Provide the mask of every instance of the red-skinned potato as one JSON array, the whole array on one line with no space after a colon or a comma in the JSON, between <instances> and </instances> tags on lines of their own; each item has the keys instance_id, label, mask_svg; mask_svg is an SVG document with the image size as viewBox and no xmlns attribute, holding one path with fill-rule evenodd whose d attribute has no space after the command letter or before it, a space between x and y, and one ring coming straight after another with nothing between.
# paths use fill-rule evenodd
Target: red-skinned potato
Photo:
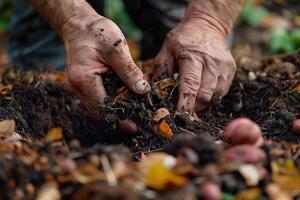
<instances>
[{"instance_id":1,"label":"red-skinned potato","mask_svg":"<svg viewBox=\"0 0 300 200\"><path fill-rule=\"evenodd\" d=\"M127 134L134 135L138 134L139 130L139 129L136 123L129 119L123 119L125 120L120 120L118 124L118 126L119 130Z\"/></svg>"},{"instance_id":2,"label":"red-skinned potato","mask_svg":"<svg viewBox=\"0 0 300 200\"><path fill-rule=\"evenodd\" d=\"M222 194L220 188L216 183L210 182L205 182L207 183L203 183L200 187L201 187L202 195L202 199L205 200L220 200L222 198Z\"/></svg>"},{"instance_id":3,"label":"red-skinned potato","mask_svg":"<svg viewBox=\"0 0 300 200\"><path fill-rule=\"evenodd\" d=\"M299 135L300 133L300 119L296 119L298 120L294 120L292 123L292 132L295 134Z\"/></svg>"},{"instance_id":4,"label":"red-skinned potato","mask_svg":"<svg viewBox=\"0 0 300 200\"><path fill-rule=\"evenodd\" d=\"M226 160L244 163L253 163L253 164L261 162L265 160L266 159L266 155L264 151L252 145L237 145L226 150L223 154L223 158Z\"/></svg>"},{"instance_id":5,"label":"red-skinned potato","mask_svg":"<svg viewBox=\"0 0 300 200\"><path fill-rule=\"evenodd\" d=\"M223 140L228 143L233 145L244 144L250 144L259 146L262 145L263 141L262 133L260 127L255 123L249 119L245 118L237 118L239 119L235 119L228 124L225 128L223 135Z\"/></svg>"}]
</instances>

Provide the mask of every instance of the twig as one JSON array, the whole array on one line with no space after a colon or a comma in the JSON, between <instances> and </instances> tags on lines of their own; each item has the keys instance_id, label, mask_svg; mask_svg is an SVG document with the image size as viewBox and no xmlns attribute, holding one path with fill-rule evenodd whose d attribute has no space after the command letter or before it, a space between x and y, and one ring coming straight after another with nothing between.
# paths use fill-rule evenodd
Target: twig
<instances>
[{"instance_id":1,"label":"twig","mask_svg":"<svg viewBox=\"0 0 300 200\"><path fill-rule=\"evenodd\" d=\"M177 87L184 81L178 81L180 82L176 83L171 91L169 98L169 100L172 96L176 88Z\"/></svg>"},{"instance_id":2,"label":"twig","mask_svg":"<svg viewBox=\"0 0 300 200\"><path fill-rule=\"evenodd\" d=\"M196 134L181 127L178 127L178 129L185 132L190 134L194 136L198 136Z\"/></svg>"},{"instance_id":3,"label":"twig","mask_svg":"<svg viewBox=\"0 0 300 200\"><path fill-rule=\"evenodd\" d=\"M148 95L147 95L150 106L153 107L154 106L151 99L150 94L149 92Z\"/></svg>"},{"instance_id":4,"label":"twig","mask_svg":"<svg viewBox=\"0 0 300 200\"><path fill-rule=\"evenodd\" d=\"M105 105L100 104L96 106L102 108L107 108L113 110L123 110L121 111L125 112L123 108L115 108Z\"/></svg>"},{"instance_id":5,"label":"twig","mask_svg":"<svg viewBox=\"0 0 300 200\"><path fill-rule=\"evenodd\" d=\"M100 158L101 163L103 167L103 170L107 178L107 181L110 186L115 187L117 186L117 180L114 174L108 159L107 156L103 155Z\"/></svg>"}]
</instances>

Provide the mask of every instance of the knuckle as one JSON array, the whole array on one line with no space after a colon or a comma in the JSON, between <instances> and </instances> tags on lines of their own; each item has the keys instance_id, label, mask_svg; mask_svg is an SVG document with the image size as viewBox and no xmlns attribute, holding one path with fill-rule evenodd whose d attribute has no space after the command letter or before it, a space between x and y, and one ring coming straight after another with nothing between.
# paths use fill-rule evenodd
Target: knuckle
<instances>
[{"instance_id":1,"label":"knuckle","mask_svg":"<svg viewBox=\"0 0 300 200\"><path fill-rule=\"evenodd\" d=\"M203 89L199 91L197 97L197 101L198 101L203 104L209 103L211 101L213 92L211 91L213 90L205 89L206 90Z\"/></svg>"},{"instance_id":2,"label":"knuckle","mask_svg":"<svg viewBox=\"0 0 300 200\"><path fill-rule=\"evenodd\" d=\"M200 77L196 74L192 73L188 73L182 80L182 85L188 89L188 90L193 92L197 92L198 88L200 85L201 81Z\"/></svg>"},{"instance_id":3,"label":"knuckle","mask_svg":"<svg viewBox=\"0 0 300 200\"><path fill-rule=\"evenodd\" d=\"M81 88L81 87L84 83L87 78L87 76L82 74L74 73L70 73L72 74L68 74L67 85L68 87L72 89L77 88Z\"/></svg>"}]
</instances>

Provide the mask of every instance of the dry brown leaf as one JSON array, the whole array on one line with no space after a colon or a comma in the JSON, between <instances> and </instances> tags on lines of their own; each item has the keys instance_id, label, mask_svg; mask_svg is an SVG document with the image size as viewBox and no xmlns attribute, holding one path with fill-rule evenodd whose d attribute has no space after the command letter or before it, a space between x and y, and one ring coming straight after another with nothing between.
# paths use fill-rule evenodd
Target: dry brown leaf
<instances>
[{"instance_id":1,"label":"dry brown leaf","mask_svg":"<svg viewBox=\"0 0 300 200\"><path fill-rule=\"evenodd\" d=\"M0 96L5 96L12 91L13 86L11 85L0 85Z\"/></svg>"},{"instance_id":2,"label":"dry brown leaf","mask_svg":"<svg viewBox=\"0 0 300 200\"><path fill-rule=\"evenodd\" d=\"M73 176L75 180L82 184L87 184L93 182L102 180L106 180L106 177L95 165L87 163L86 164L82 164L77 166L76 170L73 172Z\"/></svg>"},{"instance_id":3,"label":"dry brown leaf","mask_svg":"<svg viewBox=\"0 0 300 200\"><path fill-rule=\"evenodd\" d=\"M5 121L1 121L0 124L0 137L7 137L12 136L15 131L16 124L14 120L3 120Z\"/></svg>"},{"instance_id":4,"label":"dry brown leaf","mask_svg":"<svg viewBox=\"0 0 300 200\"><path fill-rule=\"evenodd\" d=\"M153 116L153 119L152 120L156 123L160 122L161 120L170 115L170 113L168 109L166 108L161 108L157 110Z\"/></svg>"},{"instance_id":5,"label":"dry brown leaf","mask_svg":"<svg viewBox=\"0 0 300 200\"><path fill-rule=\"evenodd\" d=\"M61 140L63 137L63 132L62 128L54 128L52 129L47 133L45 137L45 141L48 143L50 143L54 141Z\"/></svg>"}]
</instances>

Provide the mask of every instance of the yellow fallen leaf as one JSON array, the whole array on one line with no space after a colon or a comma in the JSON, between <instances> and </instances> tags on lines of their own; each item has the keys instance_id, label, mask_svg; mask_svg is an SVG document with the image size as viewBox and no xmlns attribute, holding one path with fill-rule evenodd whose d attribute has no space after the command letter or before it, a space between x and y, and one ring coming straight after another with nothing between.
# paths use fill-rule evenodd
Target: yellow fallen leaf
<instances>
[{"instance_id":1,"label":"yellow fallen leaf","mask_svg":"<svg viewBox=\"0 0 300 200\"><path fill-rule=\"evenodd\" d=\"M5 121L1 121L0 124L0 137L5 137L12 136L15 131L15 129L16 125L14 120L3 120Z\"/></svg>"},{"instance_id":2,"label":"yellow fallen leaf","mask_svg":"<svg viewBox=\"0 0 300 200\"><path fill-rule=\"evenodd\" d=\"M298 84L293 90L298 91L296 92L300 92L300 84Z\"/></svg>"},{"instance_id":3,"label":"yellow fallen leaf","mask_svg":"<svg viewBox=\"0 0 300 200\"><path fill-rule=\"evenodd\" d=\"M174 135L171 129L170 128L168 123L165 120L161 122L158 129L158 133L164 137L169 140L173 138Z\"/></svg>"},{"instance_id":4,"label":"yellow fallen leaf","mask_svg":"<svg viewBox=\"0 0 300 200\"><path fill-rule=\"evenodd\" d=\"M45 141L48 143L50 143L54 141L61 140L63 137L63 132L62 128L54 128L52 129L47 133L45 137Z\"/></svg>"},{"instance_id":5,"label":"yellow fallen leaf","mask_svg":"<svg viewBox=\"0 0 300 200\"><path fill-rule=\"evenodd\" d=\"M168 188L169 187L179 187L185 185L188 181L186 177L178 175L173 172L166 167L163 163L156 162L149 166L149 167L148 171L145 176L144 179L145 184L149 187L158 190L164 190Z\"/></svg>"}]
</instances>

